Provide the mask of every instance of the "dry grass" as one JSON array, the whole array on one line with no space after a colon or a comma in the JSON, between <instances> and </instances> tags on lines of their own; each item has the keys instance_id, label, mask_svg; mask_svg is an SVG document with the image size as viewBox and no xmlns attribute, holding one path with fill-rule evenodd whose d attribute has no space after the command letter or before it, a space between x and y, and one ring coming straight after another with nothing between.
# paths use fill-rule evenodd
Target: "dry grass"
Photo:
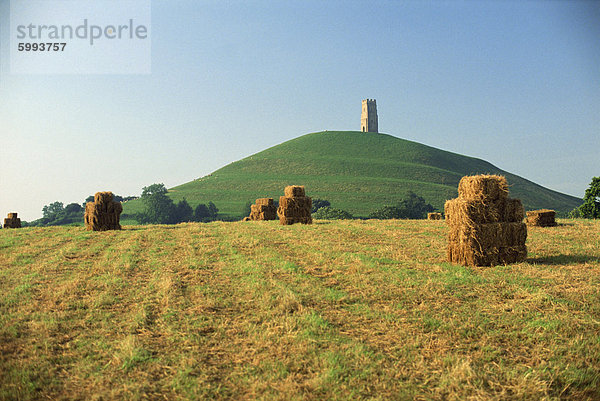
<instances>
[{"instance_id":1,"label":"dry grass","mask_svg":"<svg viewBox=\"0 0 600 401\"><path fill-rule=\"evenodd\" d=\"M57 399L323 399L512 400L549 399L591 400L600 399L600 222L562 220L557 228L529 228L527 262L506 266L470 268L444 263L447 227L434 221L317 221L312 225L279 226L278 222L186 224L175 226L126 227L123 231L94 232L62 227L0 230L0 400Z\"/></svg>"}]
</instances>

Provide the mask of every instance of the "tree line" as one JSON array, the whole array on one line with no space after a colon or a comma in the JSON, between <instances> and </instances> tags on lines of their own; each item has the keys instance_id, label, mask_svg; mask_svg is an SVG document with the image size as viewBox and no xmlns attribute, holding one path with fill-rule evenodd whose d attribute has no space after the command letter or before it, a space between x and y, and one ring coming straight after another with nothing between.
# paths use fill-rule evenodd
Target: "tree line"
<instances>
[{"instance_id":1,"label":"tree line","mask_svg":"<svg viewBox=\"0 0 600 401\"><path fill-rule=\"evenodd\" d=\"M193 209L185 199L175 204L167 195L167 190L163 183L143 187L141 197L113 195L114 201L123 202L140 198L144 206L142 212L131 215L122 215L121 217L129 217L134 219L140 224L175 224L183 222L208 222L218 219L218 209L212 201L207 204L199 204ZM89 195L82 204L72 203L65 206L62 202L57 201L42 207L42 218L29 222L23 222L23 226L46 226L69 225L82 225L86 202L94 202L94 195Z\"/></svg>"},{"instance_id":2,"label":"tree line","mask_svg":"<svg viewBox=\"0 0 600 401\"><path fill-rule=\"evenodd\" d=\"M141 198L144 205L144 211L133 216L141 224L175 224L183 222L207 222L217 220L218 216L218 209L211 200L206 204L198 204L195 209L191 207L185 198L176 204L172 199L167 196L167 190L164 184L154 184L143 188Z\"/></svg>"},{"instance_id":3,"label":"tree line","mask_svg":"<svg viewBox=\"0 0 600 401\"><path fill-rule=\"evenodd\" d=\"M216 205L211 201L206 204L199 204L194 208L184 199L176 203L167 196L167 188L160 182L143 188L140 198L144 206L142 212L127 216L134 219L140 224L175 224L183 222L208 222L220 219ZM81 225L86 203L94 200L94 195L89 195L82 204L72 203L65 205L61 202L57 201L42 207L43 218L30 222L23 222L23 226ZM427 217L427 213L435 211L435 208L424 199L413 192L408 192L405 198L395 205L384 206L369 214L367 218L376 219L423 219ZM584 196L582 205L569 212L569 218L600 218L600 177L593 177L592 181ZM332 207L328 200L314 198L312 211L314 219L354 219L353 215L347 211ZM114 200L123 202L139 198L135 196L122 197L118 195L114 195ZM250 212L250 207L254 202L248 201L245 205L241 216L248 216Z\"/></svg>"}]
</instances>

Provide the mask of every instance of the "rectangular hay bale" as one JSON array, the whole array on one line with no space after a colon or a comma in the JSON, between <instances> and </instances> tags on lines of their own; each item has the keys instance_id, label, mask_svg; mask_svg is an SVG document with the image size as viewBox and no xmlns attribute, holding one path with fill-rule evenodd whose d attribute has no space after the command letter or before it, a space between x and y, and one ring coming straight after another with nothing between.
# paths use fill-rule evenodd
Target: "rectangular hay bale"
<instances>
[{"instance_id":1,"label":"rectangular hay bale","mask_svg":"<svg viewBox=\"0 0 600 401\"><path fill-rule=\"evenodd\" d=\"M273 198L257 198L255 204L258 205L264 205L269 206L274 205Z\"/></svg>"},{"instance_id":2,"label":"rectangular hay bale","mask_svg":"<svg viewBox=\"0 0 600 401\"><path fill-rule=\"evenodd\" d=\"M306 187L302 186L290 185L292 186L286 186L284 190L284 193L285 197L305 197L305 188Z\"/></svg>"},{"instance_id":3,"label":"rectangular hay bale","mask_svg":"<svg viewBox=\"0 0 600 401\"><path fill-rule=\"evenodd\" d=\"M505 200L508 196L508 185L505 177L497 175L476 175L472 176L463 176L459 183L458 188L459 197L466 199L473 199L495 200L504 198Z\"/></svg>"},{"instance_id":4,"label":"rectangular hay bale","mask_svg":"<svg viewBox=\"0 0 600 401\"><path fill-rule=\"evenodd\" d=\"M479 224L473 226L459 225L450 225L448 236L448 261L474 266L487 266L491 265L513 263L524 260L526 253L525 243L527 236L527 229L525 223L509 222ZM524 257L522 254L525 248ZM509 251L515 249L519 251Z\"/></svg>"},{"instance_id":5,"label":"rectangular hay bale","mask_svg":"<svg viewBox=\"0 0 600 401\"><path fill-rule=\"evenodd\" d=\"M527 225L531 226L548 227L553 227L557 225L555 218L556 213L554 210L546 209L539 209L541 210L527 211Z\"/></svg>"}]
</instances>

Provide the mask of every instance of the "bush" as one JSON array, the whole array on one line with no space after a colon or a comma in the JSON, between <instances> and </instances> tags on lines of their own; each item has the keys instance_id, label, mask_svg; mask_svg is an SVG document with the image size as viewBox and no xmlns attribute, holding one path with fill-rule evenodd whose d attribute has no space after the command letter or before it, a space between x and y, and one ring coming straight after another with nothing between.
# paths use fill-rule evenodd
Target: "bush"
<instances>
[{"instance_id":1,"label":"bush","mask_svg":"<svg viewBox=\"0 0 600 401\"><path fill-rule=\"evenodd\" d=\"M436 209L430 204L426 203L424 199L412 192L409 192L406 198L401 201L400 203L395 206L385 206L373 212L369 216L369 218L378 219L424 219L427 217L427 213L432 212Z\"/></svg>"},{"instance_id":2,"label":"bush","mask_svg":"<svg viewBox=\"0 0 600 401\"><path fill-rule=\"evenodd\" d=\"M314 199L312 199L312 206L311 213L315 213L321 208L331 206L329 201L316 198Z\"/></svg>"},{"instance_id":3,"label":"bush","mask_svg":"<svg viewBox=\"0 0 600 401\"><path fill-rule=\"evenodd\" d=\"M332 220L349 219L353 219L353 215L348 212L340 209L336 209L329 206L319 208L315 213L311 214L313 218L317 219Z\"/></svg>"},{"instance_id":4,"label":"bush","mask_svg":"<svg viewBox=\"0 0 600 401\"><path fill-rule=\"evenodd\" d=\"M251 211L251 205L255 203L251 201L248 201L244 206L242 210L242 217L246 217L250 215Z\"/></svg>"}]
</instances>

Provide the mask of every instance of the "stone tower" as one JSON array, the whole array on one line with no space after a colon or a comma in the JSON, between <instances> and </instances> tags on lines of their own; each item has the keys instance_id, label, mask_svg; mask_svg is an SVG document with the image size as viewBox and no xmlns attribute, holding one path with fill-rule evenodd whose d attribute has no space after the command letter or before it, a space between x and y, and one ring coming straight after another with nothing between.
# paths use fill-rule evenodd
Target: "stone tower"
<instances>
[{"instance_id":1,"label":"stone tower","mask_svg":"<svg viewBox=\"0 0 600 401\"><path fill-rule=\"evenodd\" d=\"M366 99L362 101L361 127L361 132L378 132L378 121L376 101L375 99Z\"/></svg>"}]
</instances>

